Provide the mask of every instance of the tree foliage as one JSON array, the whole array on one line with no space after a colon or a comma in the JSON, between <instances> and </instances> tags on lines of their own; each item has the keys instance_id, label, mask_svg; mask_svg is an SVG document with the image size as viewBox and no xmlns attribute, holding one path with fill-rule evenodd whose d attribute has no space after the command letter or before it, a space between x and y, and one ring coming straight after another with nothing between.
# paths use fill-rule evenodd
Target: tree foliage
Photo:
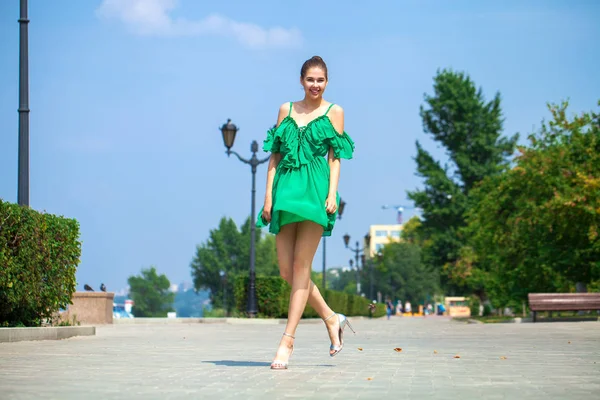
<instances>
[{"instance_id":1,"label":"tree foliage","mask_svg":"<svg viewBox=\"0 0 600 400\"><path fill-rule=\"evenodd\" d=\"M501 108L500 94L496 94L490 102L485 100L481 89L477 89L474 83L465 73L443 70L434 77L434 95L425 95L426 106L421 106L420 112L423 122L424 131L445 148L449 159L448 163L444 166L429 153L417 141L417 174L424 179L424 189L409 192L408 196L423 210L422 236L430 241L423 249L423 261L431 267L440 271L444 265L450 265L459 258L461 248L465 245L466 239L461 233L461 229L466 225L465 216L469 203L469 194L476 184L486 177L499 174L507 164L507 157L513 153L518 135L508 138L502 137L503 119ZM442 275L444 287L449 294L464 289L453 284L446 275Z\"/></svg>"},{"instance_id":2,"label":"tree foliage","mask_svg":"<svg viewBox=\"0 0 600 400\"><path fill-rule=\"evenodd\" d=\"M327 279L327 287L333 290L343 292L349 294L357 294L357 276L356 269L345 269L339 268L333 273L332 271L328 272ZM361 275L361 291L368 294L370 283L368 273L363 272ZM362 271L367 271L368 268L363 268Z\"/></svg>"},{"instance_id":3,"label":"tree foliage","mask_svg":"<svg viewBox=\"0 0 600 400\"><path fill-rule=\"evenodd\" d=\"M205 289L209 290L211 294L211 300L214 307L224 308L223 302L227 301L226 309L231 310L234 306L233 298L234 294L234 283L235 275L242 273L248 273L250 262L250 219L246 219L240 230L231 218L222 217L218 227L210 231L208 241L197 246L196 253L191 263L191 271L196 290ZM262 236L261 230L256 229L256 259L255 266L257 274L272 276L279 274L274 235Z\"/></svg>"},{"instance_id":4,"label":"tree foliage","mask_svg":"<svg viewBox=\"0 0 600 400\"><path fill-rule=\"evenodd\" d=\"M134 302L133 313L135 317L166 317L168 312L173 311L173 305L175 298L175 294L169 291L170 285L170 281L164 274L158 275L155 266L148 269L142 269L141 275L128 277L128 283L130 287L130 296Z\"/></svg>"},{"instance_id":5,"label":"tree foliage","mask_svg":"<svg viewBox=\"0 0 600 400\"><path fill-rule=\"evenodd\" d=\"M458 264L462 278L478 285L486 286L498 302L525 301L528 292L552 292L572 290L576 282L588 284L600 278L600 113L589 112L569 119L566 112L567 103L557 106L549 106L553 121L544 124L539 132L530 136L530 147L520 147L514 167L503 174L490 177L474 192L473 207L468 216L468 234L472 237L469 257L462 257Z\"/></svg>"},{"instance_id":6,"label":"tree foliage","mask_svg":"<svg viewBox=\"0 0 600 400\"><path fill-rule=\"evenodd\" d=\"M421 248L419 245L405 242L393 242L384 246L381 256L377 260L375 264L376 280L376 291L381 292L384 297L389 296L392 300L399 299L405 302L407 300L414 304L423 304L431 299L438 289L438 284L439 278L436 271L432 271L427 265L421 262Z\"/></svg>"}]
</instances>

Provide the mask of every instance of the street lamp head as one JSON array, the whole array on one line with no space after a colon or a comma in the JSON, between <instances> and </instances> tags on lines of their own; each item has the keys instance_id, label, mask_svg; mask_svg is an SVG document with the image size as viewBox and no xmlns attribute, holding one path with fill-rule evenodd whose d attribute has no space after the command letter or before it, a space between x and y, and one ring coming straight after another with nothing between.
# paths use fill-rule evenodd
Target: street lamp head
<instances>
[{"instance_id":1,"label":"street lamp head","mask_svg":"<svg viewBox=\"0 0 600 400\"><path fill-rule=\"evenodd\" d=\"M367 233L364 238L365 239L365 243L366 247L370 248L371 237L370 233Z\"/></svg>"},{"instance_id":2,"label":"street lamp head","mask_svg":"<svg viewBox=\"0 0 600 400\"><path fill-rule=\"evenodd\" d=\"M340 198L340 202L338 210L338 218L341 219L346 203L343 199Z\"/></svg>"},{"instance_id":3,"label":"street lamp head","mask_svg":"<svg viewBox=\"0 0 600 400\"><path fill-rule=\"evenodd\" d=\"M236 134L238 130L238 129L235 124L231 123L231 119L228 119L226 124L223 125L220 129L222 133L224 144L228 151L229 150L230 150L234 143Z\"/></svg>"},{"instance_id":4,"label":"street lamp head","mask_svg":"<svg viewBox=\"0 0 600 400\"><path fill-rule=\"evenodd\" d=\"M258 144L256 140L254 140L253 142L252 140L251 147L251 152L254 153L258 152Z\"/></svg>"},{"instance_id":5,"label":"street lamp head","mask_svg":"<svg viewBox=\"0 0 600 400\"><path fill-rule=\"evenodd\" d=\"M350 258L349 263L350 268L354 267L353 266L353 260L351 259Z\"/></svg>"},{"instance_id":6,"label":"street lamp head","mask_svg":"<svg viewBox=\"0 0 600 400\"><path fill-rule=\"evenodd\" d=\"M348 247L350 238L350 235L346 233L343 237L343 240L346 247Z\"/></svg>"}]
</instances>

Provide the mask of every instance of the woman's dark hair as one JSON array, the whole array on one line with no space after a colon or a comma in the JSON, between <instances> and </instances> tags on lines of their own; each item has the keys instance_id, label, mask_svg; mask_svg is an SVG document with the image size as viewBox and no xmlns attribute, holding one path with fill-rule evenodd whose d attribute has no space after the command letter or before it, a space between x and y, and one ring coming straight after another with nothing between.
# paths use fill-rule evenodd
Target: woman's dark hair
<instances>
[{"instance_id":1,"label":"woman's dark hair","mask_svg":"<svg viewBox=\"0 0 600 400\"><path fill-rule=\"evenodd\" d=\"M304 62L301 69L301 77L302 79L306 77L306 74L309 69L315 67L321 68L324 72L325 74L325 78L328 79L328 75L327 68L326 64L320 56L314 56Z\"/></svg>"}]
</instances>

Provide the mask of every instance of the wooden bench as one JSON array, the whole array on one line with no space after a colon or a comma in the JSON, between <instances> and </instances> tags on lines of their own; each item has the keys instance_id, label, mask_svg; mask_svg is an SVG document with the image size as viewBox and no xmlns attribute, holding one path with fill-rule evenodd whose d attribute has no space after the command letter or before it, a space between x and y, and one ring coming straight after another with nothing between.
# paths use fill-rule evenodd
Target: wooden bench
<instances>
[{"instance_id":1,"label":"wooden bench","mask_svg":"<svg viewBox=\"0 0 600 400\"><path fill-rule=\"evenodd\" d=\"M575 311L600 310L600 293L529 293L528 296L530 310L533 311L533 322L536 322L536 313L539 311Z\"/></svg>"}]
</instances>

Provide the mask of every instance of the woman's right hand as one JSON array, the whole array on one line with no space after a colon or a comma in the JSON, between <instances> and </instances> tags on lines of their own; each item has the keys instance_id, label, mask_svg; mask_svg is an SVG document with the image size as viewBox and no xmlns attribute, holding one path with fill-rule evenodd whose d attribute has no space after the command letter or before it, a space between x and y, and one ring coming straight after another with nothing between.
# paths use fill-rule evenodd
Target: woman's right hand
<instances>
[{"instance_id":1,"label":"woman's right hand","mask_svg":"<svg viewBox=\"0 0 600 400\"><path fill-rule=\"evenodd\" d=\"M271 221L272 201L271 199L267 198L266 197L264 204L262 215L262 218L268 223L272 222Z\"/></svg>"}]
</instances>

